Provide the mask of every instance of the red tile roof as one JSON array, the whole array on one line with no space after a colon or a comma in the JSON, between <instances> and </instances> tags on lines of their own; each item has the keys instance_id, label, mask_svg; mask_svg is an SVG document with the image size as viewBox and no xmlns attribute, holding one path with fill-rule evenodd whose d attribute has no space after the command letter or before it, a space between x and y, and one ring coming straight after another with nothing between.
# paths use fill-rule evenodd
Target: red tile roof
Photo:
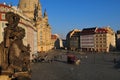
<instances>
[{"instance_id":1,"label":"red tile roof","mask_svg":"<svg viewBox=\"0 0 120 80\"><path fill-rule=\"evenodd\" d=\"M108 29L107 31L105 28L98 28L96 31L96 33L107 33Z\"/></svg>"},{"instance_id":2,"label":"red tile roof","mask_svg":"<svg viewBox=\"0 0 120 80\"><path fill-rule=\"evenodd\" d=\"M59 38L55 35L51 35L51 39L56 39Z\"/></svg>"}]
</instances>

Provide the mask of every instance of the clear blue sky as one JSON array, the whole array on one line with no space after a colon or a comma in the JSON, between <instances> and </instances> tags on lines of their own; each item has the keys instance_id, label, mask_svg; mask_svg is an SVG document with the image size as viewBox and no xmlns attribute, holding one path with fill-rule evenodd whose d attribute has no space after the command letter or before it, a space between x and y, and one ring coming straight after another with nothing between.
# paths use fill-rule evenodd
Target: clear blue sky
<instances>
[{"instance_id":1,"label":"clear blue sky","mask_svg":"<svg viewBox=\"0 0 120 80\"><path fill-rule=\"evenodd\" d=\"M46 7L46 9L48 14L49 20L49 24L51 25L52 29L52 33L55 34L55 33L59 34L63 37L65 37L68 32L73 29L77 28L83 30L81 29L88 27L92 27L99 26L97 27L109 26L115 31L119 29L120 29L120 0L40 0L42 7L43 12ZM0 2L4 2L11 3L14 5L17 5L19 0L0 0Z\"/></svg>"}]
</instances>

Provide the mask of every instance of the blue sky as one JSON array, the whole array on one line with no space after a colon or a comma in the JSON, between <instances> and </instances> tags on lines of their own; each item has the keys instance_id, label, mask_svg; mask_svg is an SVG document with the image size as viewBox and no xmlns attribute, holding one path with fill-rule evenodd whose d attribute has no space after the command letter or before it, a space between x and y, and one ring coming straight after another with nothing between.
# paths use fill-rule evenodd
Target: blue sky
<instances>
[{"instance_id":1,"label":"blue sky","mask_svg":"<svg viewBox=\"0 0 120 80\"><path fill-rule=\"evenodd\" d=\"M68 32L73 29L80 29L82 30L83 28L92 27L99 26L97 27L109 26L115 31L119 29L120 29L120 0L40 0L42 7L42 12L46 8L48 14L49 20L49 24L51 25L52 29L52 33L54 34L56 33L63 37L65 37ZM17 5L19 0L0 0L0 2L4 2L11 3L14 5Z\"/></svg>"}]
</instances>

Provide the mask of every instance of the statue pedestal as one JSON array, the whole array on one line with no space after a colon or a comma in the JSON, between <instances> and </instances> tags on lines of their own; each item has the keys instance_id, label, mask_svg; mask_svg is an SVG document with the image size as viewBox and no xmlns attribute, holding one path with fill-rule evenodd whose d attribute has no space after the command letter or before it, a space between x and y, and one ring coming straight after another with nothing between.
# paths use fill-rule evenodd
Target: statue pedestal
<instances>
[{"instance_id":1,"label":"statue pedestal","mask_svg":"<svg viewBox=\"0 0 120 80\"><path fill-rule=\"evenodd\" d=\"M12 79L8 76L12 75L12 73L8 71L3 70L1 73L0 78L0 80L10 80Z\"/></svg>"},{"instance_id":2,"label":"statue pedestal","mask_svg":"<svg viewBox=\"0 0 120 80\"><path fill-rule=\"evenodd\" d=\"M28 72L17 72L13 74L16 76L19 77L21 76L22 77L31 77L30 73Z\"/></svg>"},{"instance_id":3,"label":"statue pedestal","mask_svg":"<svg viewBox=\"0 0 120 80\"><path fill-rule=\"evenodd\" d=\"M13 74L13 77L17 79L18 80L31 80L31 74L28 72L17 72Z\"/></svg>"},{"instance_id":4,"label":"statue pedestal","mask_svg":"<svg viewBox=\"0 0 120 80\"><path fill-rule=\"evenodd\" d=\"M3 70L1 74L2 75L8 75L9 76L13 74L12 72L7 70L8 71Z\"/></svg>"},{"instance_id":5,"label":"statue pedestal","mask_svg":"<svg viewBox=\"0 0 120 80\"><path fill-rule=\"evenodd\" d=\"M8 77L10 76L4 75L0 75L0 80L10 80L12 79Z\"/></svg>"},{"instance_id":6,"label":"statue pedestal","mask_svg":"<svg viewBox=\"0 0 120 80\"><path fill-rule=\"evenodd\" d=\"M10 71L2 71L2 74L0 76L0 80L11 80L12 77L12 79L16 78L18 80L31 80L31 73L27 71L25 72L19 72L13 73Z\"/></svg>"}]
</instances>

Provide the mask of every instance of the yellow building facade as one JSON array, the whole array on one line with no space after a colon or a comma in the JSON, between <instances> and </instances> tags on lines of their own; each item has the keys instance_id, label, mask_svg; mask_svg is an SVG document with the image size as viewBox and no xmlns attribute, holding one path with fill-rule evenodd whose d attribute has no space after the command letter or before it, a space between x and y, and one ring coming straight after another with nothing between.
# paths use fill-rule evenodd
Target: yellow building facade
<instances>
[{"instance_id":1,"label":"yellow building facade","mask_svg":"<svg viewBox=\"0 0 120 80\"><path fill-rule=\"evenodd\" d=\"M95 51L100 52L108 52L114 50L115 50L116 46L115 32L109 27L105 27L103 28L99 28L96 30L95 39Z\"/></svg>"},{"instance_id":2,"label":"yellow building facade","mask_svg":"<svg viewBox=\"0 0 120 80\"><path fill-rule=\"evenodd\" d=\"M22 10L22 11L26 16L32 20L34 17L34 12L35 6L37 6L39 10L38 12L39 14L38 15L39 17L42 16L42 12L40 2L39 4L39 0L19 0L18 8Z\"/></svg>"},{"instance_id":3,"label":"yellow building facade","mask_svg":"<svg viewBox=\"0 0 120 80\"><path fill-rule=\"evenodd\" d=\"M42 14L41 4L40 4L39 0L20 0L19 3L18 8L23 11L24 15L28 16L28 18L30 18L34 23L34 25L37 29L37 43L38 49L37 47L39 53L40 52L44 52L50 50L51 50L52 43L51 42L51 28L48 22L48 17L46 11L46 9L43 15Z\"/></svg>"},{"instance_id":4,"label":"yellow building facade","mask_svg":"<svg viewBox=\"0 0 120 80\"><path fill-rule=\"evenodd\" d=\"M75 29L73 30L68 33L66 38L67 42L67 49L74 50L80 49L80 34L81 30L77 29Z\"/></svg>"},{"instance_id":5,"label":"yellow building facade","mask_svg":"<svg viewBox=\"0 0 120 80\"><path fill-rule=\"evenodd\" d=\"M103 52L107 52L115 50L116 46L115 32L109 27L107 26L108 27L96 28L98 27L93 28L89 28L83 29L80 35L80 42L81 46L80 46L83 52L84 51L88 51Z\"/></svg>"}]
</instances>

